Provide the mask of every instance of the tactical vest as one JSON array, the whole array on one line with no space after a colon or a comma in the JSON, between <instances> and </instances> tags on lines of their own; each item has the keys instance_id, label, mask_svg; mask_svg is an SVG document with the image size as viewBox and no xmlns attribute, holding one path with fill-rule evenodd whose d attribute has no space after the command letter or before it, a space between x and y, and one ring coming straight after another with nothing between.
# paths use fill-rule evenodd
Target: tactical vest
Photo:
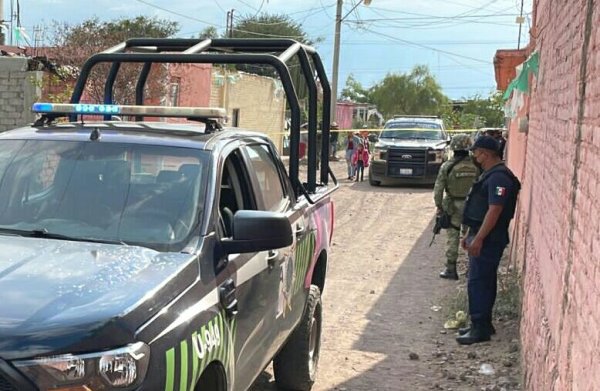
<instances>
[{"instance_id":1,"label":"tactical vest","mask_svg":"<svg viewBox=\"0 0 600 391\"><path fill-rule=\"evenodd\" d=\"M509 177L514 184L515 188L510 200L505 206L508 211L506 215L510 221L514 216L518 194L521 188L521 185L518 179L504 164L499 164L482 175L477 182L474 183L466 201L463 217L463 224L475 229L479 229L489 208L487 193L483 190L483 186L490 175L494 173L500 173Z\"/></svg>"},{"instance_id":2,"label":"tactical vest","mask_svg":"<svg viewBox=\"0 0 600 391\"><path fill-rule=\"evenodd\" d=\"M451 165L448 174L447 186L446 191L451 198L456 199L465 199L467 196L473 184L479 175L479 170L467 157L455 164Z\"/></svg>"}]
</instances>

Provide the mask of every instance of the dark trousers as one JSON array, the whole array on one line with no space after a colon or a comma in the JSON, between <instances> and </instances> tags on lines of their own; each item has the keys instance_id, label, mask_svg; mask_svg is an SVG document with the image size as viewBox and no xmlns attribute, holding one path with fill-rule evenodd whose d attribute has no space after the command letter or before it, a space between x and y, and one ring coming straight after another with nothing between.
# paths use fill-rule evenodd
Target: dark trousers
<instances>
[{"instance_id":1,"label":"dark trousers","mask_svg":"<svg viewBox=\"0 0 600 391\"><path fill-rule=\"evenodd\" d=\"M477 257L469 256L468 287L469 310L472 322L476 324L488 325L492 320L492 311L496 299L497 289L497 272L502 255L507 244L484 241L480 255ZM472 235L468 240L472 240Z\"/></svg>"},{"instance_id":2,"label":"dark trousers","mask_svg":"<svg viewBox=\"0 0 600 391\"><path fill-rule=\"evenodd\" d=\"M356 175L356 181L358 181L359 180L359 176L360 174L360 181L363 181L364 175L364 162L360 160L358 160L357 163L355 175Z\"/></svg>"}]
</instances>

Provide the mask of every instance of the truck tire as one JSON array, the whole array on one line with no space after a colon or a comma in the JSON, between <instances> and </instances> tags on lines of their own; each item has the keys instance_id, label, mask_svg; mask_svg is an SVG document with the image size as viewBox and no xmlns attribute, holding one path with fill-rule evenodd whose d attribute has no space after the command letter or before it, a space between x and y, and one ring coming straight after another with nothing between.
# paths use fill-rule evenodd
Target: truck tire
<instances>
[{"instance_id":1,"label":"truck tire","mask_svg":"<svg viewBox=\"0 0 600 391\"><path fill-rule=\"evenodd\" d=\"M380 186L381 184L381 182L380 181L376 181L372 179L370 175L369 176L369 184L372 186Z\"/></svg>"},{"instance_id":2,"label":"truck tire","mask_svg":"<svg viewBox=\"0 0 600 391\"><path fill-rule=\"evenodd\" d=\"M275 379L278 386L284 389L298 391L309 391L315 382L320 349L320 342L322 322L322 309L320 291L317 286L311 285L308 297L308 302L301 321L288 340L282 349L273 360L273 364Z\"/></svg>"}]
</instances>

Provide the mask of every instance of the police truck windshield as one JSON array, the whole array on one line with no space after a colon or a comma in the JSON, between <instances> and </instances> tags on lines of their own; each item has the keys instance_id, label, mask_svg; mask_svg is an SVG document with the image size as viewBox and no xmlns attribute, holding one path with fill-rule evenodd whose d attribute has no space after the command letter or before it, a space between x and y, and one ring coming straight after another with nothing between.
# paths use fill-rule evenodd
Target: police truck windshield
<instances>
[{"instance_id":1,"label":"police truck windshield","mask_svg":"<svg viewBox=\"0 0 600 391\"><path fill-rule=\"evenodd\" d=\"M420 139L431 140L444 140L445 137L440 124L433 122L407 122L404 121L400 122L389 122L382 131L380 138L383 139L416 140Z\"/></svg>"},{"instance_id":2,"label":"police truck windshield","mask_svg":"<svg viewBox=\"0 0 600 391\"><path fill-rule=\"evenodd\" d=\"M180 251L201 217L208 159L208 155L198 150L165 146L100 142L46 141L36 140L2 140L0 144L0 234L18 234L45 237L133 244L140 245L162 251Z\"/></svg>"}]
</instances>

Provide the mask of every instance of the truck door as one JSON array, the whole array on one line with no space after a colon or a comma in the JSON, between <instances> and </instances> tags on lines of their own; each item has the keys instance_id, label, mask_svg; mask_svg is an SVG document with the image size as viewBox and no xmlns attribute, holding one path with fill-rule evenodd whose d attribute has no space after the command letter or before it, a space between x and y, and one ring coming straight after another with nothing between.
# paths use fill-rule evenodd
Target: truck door
<instances>
[{"instance_id":1,"label":"truck door","mask_svg":"<svg viewBox=\"0 0 600 391\"><path fill-rule=\"evenodd\" d=\"M267 251L247 254L228 254L225 259L218 260L217 271L222 304L225 308L230 307L229 316L234 319L235 329L234 353L235 359L235 390L246 389L267 364L271 357L269 351L272 329L270 323L264 315L273 311L277 304L277 298L274 294L277 280L270 262L270 255ZM240 150L236 150L226 158L221 175L218 199L219 226L216 230L222 238L232 236L233 228L233 217L238 210L257 210L257 204L249 177L249 171L242 157Z\"/></svg>"},{"instance_id":2,"label":"truck door","mask_svg":"<svg viewBox=\"0 0 600 391\"><path fill-rule=\"evenodd\" d=\"M273 275L274 286L269 289L276 298L276 306L265 314L265 322L270 324L273 332L269 354L272 356L277 352L297 322L301 318L306 297L302 298L304 279L308 262L304 259L300 260L296 257L298 248L297 243L303 242L307 232L303 215L303 211L294 209L295 201L291 187L286 185L286 173L281 171L279 161L269 143L262 144L258 143L249 145L243 148L248 160L258 208L263 210L280 212L287 215L295 235L293 244L289 247L275 250L269 252L269 266ZM308 251L304 251L305 258L309 257Z\"/></svg>"}]
</instances>

